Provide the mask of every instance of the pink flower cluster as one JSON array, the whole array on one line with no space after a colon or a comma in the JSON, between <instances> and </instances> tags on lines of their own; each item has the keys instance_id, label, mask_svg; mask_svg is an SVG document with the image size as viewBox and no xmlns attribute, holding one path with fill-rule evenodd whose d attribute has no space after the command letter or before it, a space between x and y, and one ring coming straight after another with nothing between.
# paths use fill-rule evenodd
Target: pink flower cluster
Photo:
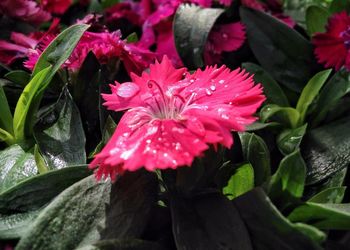
<instances>
[{"instance_id":1,"label":"pink flower cluster","mask_svg":"<svg viewBox=\"0 0 350 250\"><path fill-rule=\"evenodd\" d=\"M190 166L195 157L202 156L204 151L208 149L208 144L221 144L229 148L233 143L231 131L243 131L247 125L257 120L253 115L265 99L260 84L255 85L251 76L239 69L232 71L224 66L207 67L203 70L198 70L191 75L185 68L175 69L169 59L165 56L161 62L150 66L149 73L143 72L141 77L131 73L131 81L120 84L111 85L112 94L104 94L105 104L109 109L116 111L127 110L118 125L112 137L105 147L90 164L90 168L98 168L95 176L99 179L109 176L113 179L125 171L134 171L144 167L148 170L152 171L156 169L176 168L180 166Z\"/></svg>"}]
</instances>

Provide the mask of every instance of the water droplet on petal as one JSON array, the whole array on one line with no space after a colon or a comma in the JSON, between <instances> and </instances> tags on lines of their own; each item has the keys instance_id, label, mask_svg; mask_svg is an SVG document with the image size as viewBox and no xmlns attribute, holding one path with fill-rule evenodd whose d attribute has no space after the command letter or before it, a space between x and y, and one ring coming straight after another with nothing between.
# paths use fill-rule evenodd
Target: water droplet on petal
<instances>
[{"instance_id":1,"label":"water droplet on petal","mask_svg":"<svg viewBox=\"0 0 350 250\"><path fill-rule=\"evenodd\" d=\"M213 95L212 94L212 92L208 89L206 89L206 94L209 96Z\"/></svg>"},{"instance_id":2,"label":"water droplet on petal","mask_svg":"<svg viewBox=\"0 0 350 250\"><path fill-rule=\"evenodd\" d=\"M223 119L228 120L229 118L230 117L226 114L222 114L221 117Z\"/></svg>"},{"instance_id":3,"label":"water droplet on petal","mask_svg":"<svg viewBox=\"0 0 350 250\"><path fill-rule=\"evenodd\" d=\"M219 80L219 84L223 84L225 81L226 80Z\"/></svg>"},{"instance_id":4,"label":"water droplet on petal","mask_svg":"<svg viewBox=\"0 0 350 250\"><path fill-rule=\"evenodd\" d=\"M121 97L126 98L130 98L137 94L140 89L138 85L132 82L126 82L122 84L121 84L117 90L116 94Z\"/></svg>"},{"instance_id":5,"label":"water droplet on petal","mask_svg":"<svg viewBox=\"0 0 350 250\"><path fill-rule=\"evenodd\" d=\"M148 144L152 143L151 142L151 139L147 139L146 142Z\"/></svg>"},{"instance_id":6,"label":"water droplet on petal","mask_svg":"<svg viewBox=\"0 0 350 250\"><path fill-rule=\"evenodd\" d=\"M226 39L228 38L228 35L225 33L223 33L222 36L225 40Z\"/></svg>"},{"instance_id":7,"label":"water droplet on petal","mask_svg":"<svg viewBox=\"0 0 350 250\"><path fill-rule=\"evenodd\" d=\"M216 86L215 85L211 85L210 88L213 92L214 91L216 90Z\"/></svg>"},{"instance_id":8,"label":"water droplet on petal","mask_svg":"<svg viewBox=\"0 0 350 250\"><path fill-rule=\"evenodd\" d=\"M168 157L168 153L164 153L163 155L164 157Z\"/></svg>"}]
</instances>

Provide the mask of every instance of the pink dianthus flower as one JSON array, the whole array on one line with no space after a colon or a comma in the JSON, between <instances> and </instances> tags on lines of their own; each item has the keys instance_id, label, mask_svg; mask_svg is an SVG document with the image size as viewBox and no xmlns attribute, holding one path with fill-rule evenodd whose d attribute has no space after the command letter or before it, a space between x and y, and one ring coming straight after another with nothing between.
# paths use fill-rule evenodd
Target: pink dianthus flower
<instances>
[{"instance_id":1,"label":"pink dianthus flower","mask_svg":"<svg viewBox=\"0 0 350 250\"><path fill-rule=\"evenodd\" d=\"M195 158L203 155L204 151L208 149L210 144L216 145L221 144L228 148L233 144L232 131L245 131L245 126L257 120L253 115L265 99L260 84L254 85L253 77L240 68L232 71L224 66L219 67L215 66L189 74L185 68L175 69L168 58L164 56L163 60L150 66L149 73L143 72L141 77L131 73L131 82L120 84L111 85L112 94L102 94L107 107L112 110L117 111L127 110L122 118L109 142L90 164L90 168L97 168L96 173L97 180L109 176L114 180L117 174L121 174L125 171L135 171L143 167L150 171L170 168L175 169L180 166L190 166Z\"/></svg>"}]
</instances>

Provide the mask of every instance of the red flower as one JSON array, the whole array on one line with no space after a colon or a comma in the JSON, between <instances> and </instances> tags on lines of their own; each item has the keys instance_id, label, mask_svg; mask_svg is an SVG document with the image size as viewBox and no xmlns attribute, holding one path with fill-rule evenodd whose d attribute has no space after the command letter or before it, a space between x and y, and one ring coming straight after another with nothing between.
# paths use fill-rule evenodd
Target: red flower
<instances>
[{"instance_id":1,"label":"red flower","mask_svg":"<svg viewBox=\"0 0 350 250\"><path fill-rule=\"evenodd\" d=\"M328 23L326 27L326 32L322 33L318 33L313 37L312 42L315 47L314 51L319 63L323 63L327 67L333 67L338 71L343 65L350 71L350 17L345 11L340 13L335 14L329 18Z\"/></svg>"},{"instance_id":2,"label":"red flower","mask_svg":"<svg viewBox=\"0 0 350 250\"><path fill-rule=\"evenodd\" d=\"M44 9L49 12L55 14L62 14L69 8L72 3L72 0L41 0L41 3Z\"/></svg>"},{"instance_id":3,"label":"red flower","mask_svg":"<svg viewBox=\"0 0 350 250\"><path fill-rule=\"evenodd\" d=\"M125 171L134 171L143 167L151 171L157 169L176 168L180 166L190 166L195 157L202 156L204 151L208 149L208 144L221 144L229 148L233 143L231 131L243 131L247 125L257 120L253 115L265 99L260 84L254 86L253 78L239 69L232 71L224 66L220 67L208 67L204 70L198 70L191 75L184 68L175 69L166 55L161 62L150 66L149 73L143 72L142 76L131 75L132 82L111 85L112 94L104 94L105 104L109 109L117 111L127 110L118 125L112 137L105 147L90 164L90 168L97 168L96 175L97 179L109 176L113 179Z\"/></svg>"},{"instance_id":4,"label":"red flower","mask_svg":"<svg viewBox=\"0 0 350 250\"><path fill-rule=\"evenodd\" d=\"M6 15L10 17L19 19L23 21L31 23L37 25L42 23L43 22L50 20L51 16L50 13L49 13L44 10L33 0L1 0L0 3L0 14Z\"/></svg>"}]
</instances>

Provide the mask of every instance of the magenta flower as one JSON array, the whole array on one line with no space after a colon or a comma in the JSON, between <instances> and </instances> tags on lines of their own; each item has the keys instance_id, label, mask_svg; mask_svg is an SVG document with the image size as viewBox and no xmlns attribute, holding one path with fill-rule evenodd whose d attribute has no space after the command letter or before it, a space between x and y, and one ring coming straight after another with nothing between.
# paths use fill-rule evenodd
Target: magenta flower
<instances>
[{"instance_id":1,"label":"magenta flower","mask_svg":"<svg viewBox=\"0 0 350 250\"><path fill-rule=\"evenodd\" d=\"M69 8L72 3L72 0L41 0L41 3L44 9L45 10L51 13L56 14L62 14Z\"/></svg>"},{"instance_id":2,"label":"magenta flower","mask_svg":"<svg viewBox=\"0 0 350 250\"><path fill-rule=\"evenodd\" d=\"M318 33L313 37L312 42L315 47L314 51L319 63L323 64L327 67L333 67L338 71L343 65L350 71L350 17L345 11L340 13L335 14L329 18L328 23L326 27L326 32L322 33Z\"/></svg>"},{"instance_id":3,"label":"magenta flower","mask_svg":"<svg viewBox=\"0 0 350 250\"><path fill-rule=\"evenodd\" d=\"M234 23L219 25L215 26L211 32L210 32L206 46L205 52L204 56L206 64L212 65L213 64L220 63L221 57L222 52L227 52L234 51L240 48L243 44L245 40L245 27L239 22Z\"/></svg>"},{"instance_id":4,"label":"magenta flower","mask_svg":"<svg viewBox=\"0 0 350 250\"><path fill-rule=\"evenodd\" d=\"M128 72L141 72L146 68L154 61L154 54L147 50L139 48L132 44L129 44L125 41L121 39L121 33L118 31L114 32L101 32L97 33L93 32L85 32L77 46L63 66L73 71L78 70L84 61L88 53L92 51L101 64L107 64L112 58L119 58L124 61L124 66ZM40 55L52 40L47 40L46 44L43 44L36 49L30 51L29 58L25 65L28 69L33 69Z\"/></svg>"},{"instance_id":5,"label":"magenta flower","mask_svg":"<svg viewBox=\"0 0 350 250\"><path fill-rule=\"evenodd\" d=\"M97 168L96 174L97 180L109 176L113 179L125 171L134 171L143 167L150 171L158 169L176 168L180 166L190 166L195 157L203 156L203 152L209 148L208 144L221 144L228 148L233 144L232 131L245 131L245 126L257 120L253 115L265 99L260 84L254 86L253 78L242 70L238 69L232 71L224 66L220 67L208 67L204 70L198 70L191 75L185 68L175 69L165 55L162 62L151 65L149 73L143 72L141 76L131 75L132 81L120 84L111 85L112 94L103 94L104 104L110 109L116 111L127 110L118 125L112 137L105 147L90 164L90 168Z\"/></svg>"},{"instance_id":6,"label":"magenta flower","mask_svg":"<svg viewBox=\"0 0 350 250\"><path fill-rule=\"evenodd\" d=\"M35 0L1 0L0 3L0 14L6 15L10 17L14 18L37 25L49 20L50 20L51 16L49 12L47 12L40 7Z\"/></svg>"}]
</instances>

